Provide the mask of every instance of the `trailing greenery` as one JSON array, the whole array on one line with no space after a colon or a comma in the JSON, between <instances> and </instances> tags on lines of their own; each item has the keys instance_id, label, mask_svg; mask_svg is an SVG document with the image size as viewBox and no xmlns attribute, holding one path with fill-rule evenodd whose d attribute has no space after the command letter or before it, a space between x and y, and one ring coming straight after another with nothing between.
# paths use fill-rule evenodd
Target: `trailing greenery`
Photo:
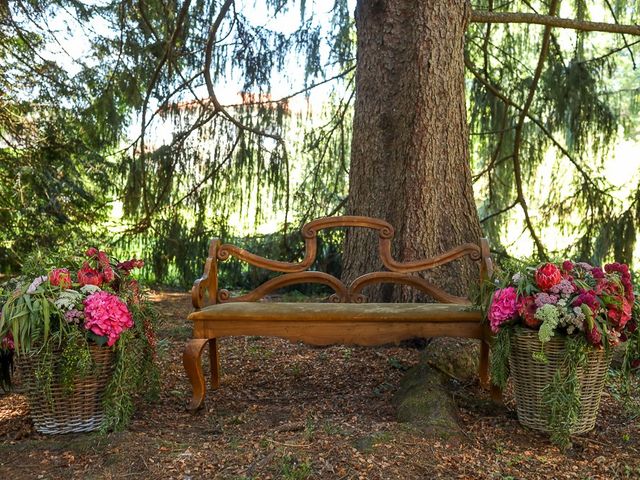
<instances>
[{"instance_id":1,"label":"trailing greenery","mask_svg":"<svg viewBox=\"0 0 640 480\"><path fill-rule=\"evenodd\" d=\"M510 374L509 357L511 349L511 338L512 332L508 329L502 329L494 338L491 350L490 363L490 375L492 384L503 390L506 386Z\"/></svg>"},{"instance_id":2,"label":"trailing greenery","mask_svg":"<svg viewBox=\"0 0 640 480\"><path fill-rule=\"evenodd\" d=\"M133 308L133 314L136 319L133 329L124 333L115 348L116 357L114 370L111 379L106 388L103 403L105 414L105 418L101 426L101 432L122 430L128 425L135 410L135 398L141 397L148 401L155 401L159 398L160 386L160 377L156 362L156 352L148 340L148 332L157 318L157 313L148 303Z\"/></svg>"},{"instance_id":3,"label":"trailing greenery","mask_svg":"<svg viewBox=\"0 0 640 480\"><path fill-rule=\"evenodd\" d=\"M79 378L86 378L89 373L91 373L95 366L94 362L91 356L90 349L85 337L78 330L70 332L64 344L60 357L60 378L64 391L69 394L73 391L76 379Z\"/></svg>"},{"instance_id":4,"label":"trailing greenery","mask_svg":"<svg viewBox=\"0 0 640 480\"><path fill-rule=\"evenodd\" d=\"M581 384L577 373L586 368L588 359L589 346L583 337L572 337L568 336L565 340L565 349L561 366L554 374L552 382L543 389L543 403L548 412L548 423L552 441L562 448L566 448L571 445L570 438L570 432L578 420L581 410Z\"/></svg>"}]
</instances>

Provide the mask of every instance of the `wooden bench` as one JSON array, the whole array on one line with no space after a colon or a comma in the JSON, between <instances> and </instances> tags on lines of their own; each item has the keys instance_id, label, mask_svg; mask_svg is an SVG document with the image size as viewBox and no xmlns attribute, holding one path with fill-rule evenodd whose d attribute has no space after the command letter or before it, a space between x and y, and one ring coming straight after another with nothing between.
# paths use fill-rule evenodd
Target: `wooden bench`
<instances>
[{"instance_id":1,"label":"wooden bench","mask_svg":"<svg viewBox=\"0 0 640 480\"><path fill-rule=\"evenodd\" d=\"M488 385L488 358L490 333L482 321L482 312L467 299L449 294L414 273L434 268L466 256L479 263L480 279L489 278L493 272L487 239L479 239L479 244L467 243L430 259L401 263L394 260L390 252L394 231L390 224L379 219L355 216L321 218L306 224L302 229L305 246L305 258L298 263L268 260L232 245L222 244L216 239L211 241L203 277L196 281L192 290L192 300L195 311L187 318L193 322L193 335L186 345L183 357L184 367L194 390L189 409L196 410L204 404L205 382L201 361L202 350L208 343L212 388L219 388L220 374L217 338L248 335L281 337L316 345L344 344L379 345L416 337L444 336L481 339L479 376L484 387ZM333 227L362 227L377 230L379 238L379 255L387 271L364 274L347 285L337 278L326 273L308 270L316 258L318 231ZM255 266L283 273L259 286L251 292L235 297L218 285L218 261L223 261L232 256ZM362 293L363 288L376 283L396 283L412 286L426 293L440 303L367 303ZM318 283L331 287L335 293L329 297L329 303L290 303L258 302L267 295L283 287L302 283ZM210 300L205 307L205 296Z\"/></svg>"}]
</instances>

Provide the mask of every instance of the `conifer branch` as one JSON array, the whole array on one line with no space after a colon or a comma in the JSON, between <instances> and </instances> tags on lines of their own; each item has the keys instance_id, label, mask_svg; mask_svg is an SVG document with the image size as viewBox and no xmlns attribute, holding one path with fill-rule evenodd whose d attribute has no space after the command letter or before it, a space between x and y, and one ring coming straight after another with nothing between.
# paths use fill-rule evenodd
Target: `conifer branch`
<instances>
[{"instance_id":1,"label":"conifer branch","mask_svg":"<svg viewBox=\"0 0 640 480\"><path fill-rule=\"evenodd\" d=\"M611 33L616 33L634 35L640 35L640 25L611 24L613 23L585 21L556 17L552 15L543 15L532 13L506 12L495 12L479 10L472 10L470 21L476 23L522 23L543 25L550 28L552 27L572 29L582 31L588 31Z\"/></svg>"},{"instance_id":2,"label":"conifer branch","mask_svg":"<svg viewBox=\"0 0 640 480\"><path fill-rule=\"evenodd\" d=\"M354 65L341 72L333 76L312 84L306 87L284 96L277 99L269 99L256 101L244 102L237 104L230 104L224 105L225 108L242 107L254 105L259 105L276 104L285 102L295 97L308 92L317 87L325 84L333 82L333 81L344 77L356 69Z\"/></svg>"},{"instance_id":3,"label":"conifer branch","mask_svg":"<svg viewBox=\"0 0 640 480\"><path fill-rule=\"evenodd\" d=\"M622 38L624 43L627 49L631 59L634 70L636 69L636 64L633 52L624 34L623 33ZM619 24L615 11L615 10L611 4L610 0L605 0L605 2L616 24Z\"/></svg>"},{"instance_id":4,"label":"conifer branch","mask_svg":"<svg viewBox=\"0 0 640 480\"><path fill-rule=\"evenodd\" d=\"M150 222L151 211L149 205L145 159L145 131L147 123L146 119L147 109L151 95L160 76L162 70L169 57L169 54L173 48L182 29L182 26L188 12L191 0L185 0L181 8L176 22L176 26L159 61L155 68L147 89L142 109L141 130L140 137L140 164L141 170L140 170L142 185L142 202L144 211L148 222Z\"/></svg>"},{"instance_id":5,"label":"conifer branch","mask_svg":"<svg viewBox=\"0 0 640 480\"><path fill-rule=\"evenodd\" d=\"M207 182L217 175L224 165L228 163L232 158L235 151L241 139L241 135L238 135L232 146L230 148L222 161L213 169L206 175L195 185L186 193L178 200L174 201L171 206L172 209L178 206L188 198L195 193Z\"/></svg>"},{"instance_id":6,"label":"conifer branch","mask_svg":"<svg viewBox=\"0 0 640 480\"><path fill-rule=\"evenodd\" d=\"M569 160L584 179L586 183L590 184L597 192L604 193L601 189L595 182L584 168L573 156L553 135L540 119L534 116L527 110L526 117L534 123L563 155ZM487 79L483 78L468 58L465 58L465 66L483 86L495 96L501 100L507 105L512 107L522 112L524 108L503 93L495 86L488 82Z\"/></svg>"},{"instance_id":7,"label":"conifer branch","mask_svg":"<svg viewBox=\"0 0 640 480\"><path fill-rule=\"evenodd\" d=\"M515 181L517 193L517 200L520 204L525 217L525 222L536 245L540 258L546 258L546 251L533 226L524 194L520 157L520 150L522 139L522 133L525 120L532 103L547 58L552 30L551 26L547 25L544 30L542 42L537 66L532 79L527 97L520 113L516 127L514 139L513 161ZM549 10L550 16L554 16L556 12L559 0L552 0Z\"/></svg>"},{"instance_id":8,"label":"conifer branch","mask_svg":"<svg viewBox=\"0 0 640 480\"><path fill-rule=\"evenodd\" d=\"M498 211L492 213L488 215L480 220L480 223L484 223L490 219L507 212L508 211L514 208L518 205L519 201L517 198L513 203L506 207Z\"/></svg>"},{"instance_id":9,"label":"conifer branch","mask_svg":"<svg viewBox=\"0 0 640 480\"><path fill-rule=\"evenodd\" d=\"M226 108L220 103L216 95L211 74L212 58L213 48L218 30L224 18L234 3L234 0L226 0L222 7L216 19L210 28L207 42L205 50L205 54L204 77L209 97L215 112L219 113L239 129L248 132L275 140L278 144L283 145L283 139L279 135L266 132L251 126L244 124L228 112Z\"/></svg>"}]
</instances>

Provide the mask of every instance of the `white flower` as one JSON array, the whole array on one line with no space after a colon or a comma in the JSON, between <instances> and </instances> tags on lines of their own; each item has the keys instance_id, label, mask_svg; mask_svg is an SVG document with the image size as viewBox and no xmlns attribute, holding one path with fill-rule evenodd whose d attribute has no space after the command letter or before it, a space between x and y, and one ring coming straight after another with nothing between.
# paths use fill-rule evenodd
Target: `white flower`
<instances>
[{"instance_id":1,"label":"white flower","mask_svg":"<svg viewBox=\"0 0 640 480\"><path fill-rule=\"evenodd\" d=\"M89 284L82 286L80 289L81 292L85 294L91 294L101 290L100 288L94 285Z\"/></svg>"},{"instance_id":2,"label":"white flower","mask_svg":"<svg viewBox=\"0 0 640 480\"><path fill-rule=\"evenodd\" d=\"M30 285L27 290L26 294L31 294L35 293L36 289L45 281L49 278L45 275L42 276L38 277L30 284Z\"/></svg>"},{"instance_id":3,"label":"white flower","mask_svg":"<svg viewBox=\"0 0 640 480\"><path fill-rule=\"evenodd\" d=\"M82 294L74 290L69 290L69 289L60 293L59 297L53 302L59 309L64 310L70 310L74 308L76 304L80 302L83 296Z\"/></svg>"}]
</instances>

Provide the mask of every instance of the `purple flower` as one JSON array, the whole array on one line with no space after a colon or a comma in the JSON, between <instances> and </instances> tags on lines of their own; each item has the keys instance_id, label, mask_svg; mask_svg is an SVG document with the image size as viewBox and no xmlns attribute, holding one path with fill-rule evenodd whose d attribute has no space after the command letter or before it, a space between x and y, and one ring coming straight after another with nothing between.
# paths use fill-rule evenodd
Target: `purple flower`
<instances>
[{"instance_id":1,"label":"purple flower","mask_svg":"<svg viewBox=\"0 0 640 480\"><path fill-rule=\"evenodd\" d=\"M554 294L561 294L567 296L575 292L575 287L567 278L563 279L557 284L550 288L550 292Z\"/></svg>"},{"instance_id":2,"label":"purple flower","mask_svg":"<svg viewBox=\"0 0 640 480\"><path fill-rule=\"evenodd\" d=\"M64 315L65 319L68 323L72 323L79 324L81 320L82 320L84 316L82 312L76 309L72 309L67 311Z\"/></svg>"},{"instance_id":3,"label":"purple flower","mask_svg":"<svg viewBox=\"0 0 640 480\"><path fill-rule=\"evenodd\" d=\"M586 271L591 271L594 267L588 263L584 262L579 262L574 265L578 267L579 267Z\"/></svg>"},{"instance_id":4,"label":"purple flower","mask_svg":"<svg viewBox=\"0 0 640 480\"><path fill-rule=\"evenodd\" d=\"M535 305L539 308L546 304L550 304L555 305L558 301L558 296L542 292L535 295Z\"/></svg>"}]
</instances>

